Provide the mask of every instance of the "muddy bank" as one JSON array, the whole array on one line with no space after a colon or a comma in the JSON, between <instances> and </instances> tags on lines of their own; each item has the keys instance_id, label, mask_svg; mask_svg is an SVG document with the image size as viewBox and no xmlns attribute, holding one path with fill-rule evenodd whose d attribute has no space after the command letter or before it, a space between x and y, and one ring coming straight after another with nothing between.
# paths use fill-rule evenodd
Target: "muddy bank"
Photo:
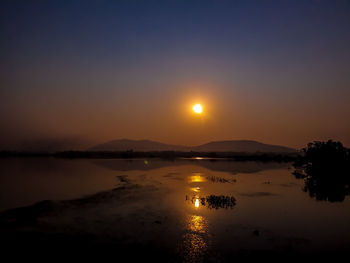
<instances>
[{"instance_id":1,"label":"muddy bank","mask_svg":"<svg viewBox=\"0 0 350 263\"><path fill-rule=\"evenodd\" d=\"M0 214L0 235L1 247L13 256L20 256L29 255L45 259L45 257L54 255L59 257L72 254L78 257L104 257L112 254L116 259L127 258L138 260L151 257L161 261L165 259L176 259L176 254L170 249L168 244L162 242L162 232L167 222L168 227L172 224L171 219L163 216L164 211L155 209L160 190L152 186L140 186L136 184L128 184L109 191L101 192L94 195L72 200L58 201L43 201L31 206L9 210ZM150 203L152 207L144 205L146 199Z\"/></svg>"}]
</instances>

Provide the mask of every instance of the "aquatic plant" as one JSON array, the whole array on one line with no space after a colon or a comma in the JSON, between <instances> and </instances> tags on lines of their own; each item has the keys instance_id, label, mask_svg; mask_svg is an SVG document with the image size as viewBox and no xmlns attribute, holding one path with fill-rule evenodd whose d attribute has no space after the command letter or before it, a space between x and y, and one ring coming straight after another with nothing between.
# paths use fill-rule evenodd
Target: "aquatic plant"
<instances>
[{"instance_id":1,"label":"aquatic plant","mask_svg":"<svg viewBox=\"0 0 350 263\"><path fill-rule=\"evenodd\" d=\"M214 176L208 176L205 178L209 181L216 183L226 183L230 182L230 181L222 177Z\"/></svg>"},{"instance_id":2,"label":"aquatic plant","mask_svg":"<svg viewBox=\"0 0 350 263\"><path fill-rule=\"evenodd\" d=\"M206 207L210 209L217 209L221 208L228 209L232 209L236 204L236 200L233 196L215 195L208 195L210 196L202 197L198 197L194 196L191 198L191 202L197 207L199 207L199 204ZM186 196L186 200L189 200L188 196Z\"/></svg>"}]
</instances>

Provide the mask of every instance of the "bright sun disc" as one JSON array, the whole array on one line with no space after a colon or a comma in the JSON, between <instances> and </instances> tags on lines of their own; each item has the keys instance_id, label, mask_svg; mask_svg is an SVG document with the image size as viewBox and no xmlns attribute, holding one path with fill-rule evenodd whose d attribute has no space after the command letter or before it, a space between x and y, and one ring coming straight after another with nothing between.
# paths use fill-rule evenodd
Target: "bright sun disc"
<instances>
[{"instance_id":1,"label":"bright sun disc","mask_svg":"<svg viewBox=\"0 0 350 263\"><path fill-rule=\"evenodd\" d=\"M202 112L202 108L201 104L195 104L193 107L193 111L198 114L201 114Z\"/></svg>"}]
</instances>

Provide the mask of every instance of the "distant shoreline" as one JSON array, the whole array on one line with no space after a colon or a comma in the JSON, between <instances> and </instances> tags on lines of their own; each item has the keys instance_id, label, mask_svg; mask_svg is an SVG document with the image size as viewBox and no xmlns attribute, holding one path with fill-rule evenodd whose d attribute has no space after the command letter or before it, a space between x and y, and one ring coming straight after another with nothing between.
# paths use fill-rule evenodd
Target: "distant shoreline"
<instances>
[{"instance_id":1,"label":"distant shoreline","mask_svg":"<svg viewBox=\"0 0 350 263\"><path fill-rule=\"evenodd\" d=\"M38 152L30 152L8 151L0 151L0 158L5 158L16 157L20 158L33 157L49 157L71 159L118 159L157 158L166 159L189 158L204 158L223 159L229 159L237 161L265 161L290 162L295 161L300 154L298 153L270 153L258 152L254 153L240 152L198 152L190 151L192 152L170 151L146 151L148 152L134 151L64 151L52 153Z\"/></svg>"}]
</instances>

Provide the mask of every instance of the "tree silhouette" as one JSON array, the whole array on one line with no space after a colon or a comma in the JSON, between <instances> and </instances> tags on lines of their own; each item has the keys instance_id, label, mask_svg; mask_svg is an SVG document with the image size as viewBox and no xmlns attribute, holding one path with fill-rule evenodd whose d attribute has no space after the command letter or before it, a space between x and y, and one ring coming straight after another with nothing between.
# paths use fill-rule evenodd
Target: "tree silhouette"
<instances>
[{"instance_id":1,"label":"tree silhouette","mask_svg":"<svg viewBox=\"0 0 350 263\"><path fill-rule=\"evenodd\" d=\"M350 150L344 147L341 142L337 142L330 140L326 142L316 141L308 144L307 147L302 149L302 155L295 161L294 166L296 170L294 173L297 178L305 178L305 186L304 190L312 197L314 197L318 200L323 200L333 202L339 202L343 201L346 195L350 195Z\"/></svg>"}]
</instances>

